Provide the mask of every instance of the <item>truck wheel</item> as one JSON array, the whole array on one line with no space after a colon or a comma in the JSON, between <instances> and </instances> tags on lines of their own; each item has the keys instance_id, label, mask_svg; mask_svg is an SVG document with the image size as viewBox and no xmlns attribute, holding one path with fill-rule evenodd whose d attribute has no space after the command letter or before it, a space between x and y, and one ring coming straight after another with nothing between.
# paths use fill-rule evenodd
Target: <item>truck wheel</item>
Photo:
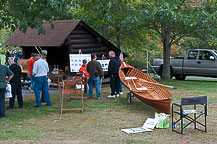
<instances>
[{"instance_id":1,"label":"truck wheel","mask_svg":"<svg viewBox=\"0 0 217 144\"><path fill-rule=\"evenodd\" d=\"M159 71L160 78L162 79L163 69L163 67L161 67ZM172 69L170 69L170 79L174 78L173 77Z\"/></svg>"},{"instance_id":2,"label":"truck wheel","mask_svg":"<svg viewBox=\"0 0 217 144\"><path fill-rule=\"evenodd\" d=\"M185 80L186 76L187 75L175 75L175 78L178 80Z\"/></svg>"}]
</instances>

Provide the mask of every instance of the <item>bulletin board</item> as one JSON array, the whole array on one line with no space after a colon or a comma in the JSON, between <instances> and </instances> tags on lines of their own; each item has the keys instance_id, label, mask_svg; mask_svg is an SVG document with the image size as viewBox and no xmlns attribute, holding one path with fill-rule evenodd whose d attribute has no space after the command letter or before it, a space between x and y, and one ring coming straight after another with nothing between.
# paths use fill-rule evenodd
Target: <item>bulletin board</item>
<instances>
[{"instance_id":1,"label":"bulletin board","mask_svg":"<svg viewBox=\"0 0 217 144\"><path fill-rule=\"evenodd\" d=\"M79 70L81 67L83 63L82 61L85 59L87 60L87 64L90 60L91 62L91 54L69 54L70 66L70 72L79 72Z\"/></svg>"},{"instance_id":2,"label":"bulletin board","mask_svg":"<svg viewBox=\"0 0 217 144\"><path fill-rule=\"evenodd\" d=\"M109 63L110 60L96 60L99 61L102 67L103 71L108 71L108 67Z\"/></svg>"}]
</instances>

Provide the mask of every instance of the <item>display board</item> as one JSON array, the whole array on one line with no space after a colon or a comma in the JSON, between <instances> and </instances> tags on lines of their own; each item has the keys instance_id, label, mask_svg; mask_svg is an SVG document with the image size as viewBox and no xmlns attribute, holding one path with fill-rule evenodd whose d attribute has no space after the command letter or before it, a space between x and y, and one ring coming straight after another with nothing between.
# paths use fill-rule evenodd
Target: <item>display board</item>
<instances>
[{"instance_id":1,"label":"display board","mask_svg":"<svg viewBox=\"0 0 217 144\"><path fill-rule=\"evenodd\" d=\"M87 64L90 60L91 62L91 54L69 54L70 64L70 72L79 72L79 70L81 67L83 63L82 61L85 59L87 60ZM103 71L108 71L108 67L109 63L110 60L96 60L99 61L102 67Z\"/></svg>"},{"instance_id":2,"label":"display board","mask_svg":"<svg viewBox=\"0 0 217 144\"><path fill-rule=\"evenodd\" d=\"M102 67L103 71L108 71L108 67L109 63L110 60L96 60L99 61Z\"/></svg>"},{"instance_id":3,"label":"display board","mask_svg":"<svg viewBox=\"0 0 217 144\"><path fill-rule=\"evenodd\" d=\"M69 54L70 66L70 72L79 72L79 70L81 67L83 63L82 61L85 59L87 60L87 64L90 60L91 62L91 54Z\"/></svg>"}]
</instances>

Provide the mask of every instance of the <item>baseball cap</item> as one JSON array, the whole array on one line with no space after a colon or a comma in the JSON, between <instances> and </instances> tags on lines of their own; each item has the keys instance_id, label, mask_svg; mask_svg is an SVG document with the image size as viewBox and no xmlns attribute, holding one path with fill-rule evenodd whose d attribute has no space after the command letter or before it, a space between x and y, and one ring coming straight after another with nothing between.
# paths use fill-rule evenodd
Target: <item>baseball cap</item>
<instances>
[{"instance_id":1,"label":"baseball cap","mask_svg":"<svg viewBox=\"0 0 217 144\"><path fill-rule=\"evenodd\" d=\"M47 51L46 50L42 50L42 54L47 55Z\"/></svg>"}]
</instances>

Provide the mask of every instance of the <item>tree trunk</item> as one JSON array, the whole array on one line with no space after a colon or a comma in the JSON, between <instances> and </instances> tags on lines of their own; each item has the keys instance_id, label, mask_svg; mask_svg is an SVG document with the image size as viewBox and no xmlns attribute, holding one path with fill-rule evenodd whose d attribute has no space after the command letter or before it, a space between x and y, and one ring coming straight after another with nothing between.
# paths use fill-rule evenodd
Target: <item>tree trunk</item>
<instances>
[{"instance_id":1,"label":"tree trunk","mask_svg":"<svg viewBox=\"0 0 217 144\"><path fill-rule=\"evenodd\" d=\"M161 24L162 39L163 47L163 69L162 78L165 80L169 80L171 78L170 73L171 75L170 68L170 52L171 48L170 39L170 35L171 31L168 29L167 28L164 24Z\"/></svg>"}]
</instances>

